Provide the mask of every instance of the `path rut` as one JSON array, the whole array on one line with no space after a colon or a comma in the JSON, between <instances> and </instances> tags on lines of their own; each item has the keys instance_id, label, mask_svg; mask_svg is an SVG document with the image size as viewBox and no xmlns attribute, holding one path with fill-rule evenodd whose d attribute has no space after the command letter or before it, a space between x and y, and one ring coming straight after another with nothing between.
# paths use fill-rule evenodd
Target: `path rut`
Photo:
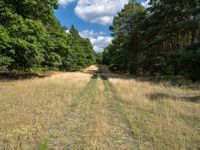
<instances>
[{"instance_id":1,"label":"path rut","mask_svg":"<svg viewBox=\"0 0 200 150\"><path fill-rule=\"evenodd\" d=\"M132 130L131 124L126 113L122 110L120 99L117 95L115 90L105 76L101 76L98 72L94 72L90 80L82 91L81 93L77 94L77 96L69 106L67 106L65 115L61 118L60 118L49 128L47 136L49 148L58 150L67 149L75 149L80 150L84 149L91 150L108 150L113 149L117 150L128 149L135 149L137 145L135 145L134 140L134 134Z\"/></svg>"}]
</instances>

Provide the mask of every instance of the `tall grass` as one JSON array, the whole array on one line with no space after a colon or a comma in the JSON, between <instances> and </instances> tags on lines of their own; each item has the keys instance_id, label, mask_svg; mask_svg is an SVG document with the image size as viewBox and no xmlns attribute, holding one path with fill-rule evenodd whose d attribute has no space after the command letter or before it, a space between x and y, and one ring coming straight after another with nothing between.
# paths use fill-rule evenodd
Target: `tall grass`
<instances>
[{"instance_id":1,"label":"tall grass","mask_svg":"<svg viewBox=\"0 0 200 150\"><path fill-rule=\"evenodd\" d=\"M128 116L129 120L131 123L132 132L134 133L136 142L138 146L138 149L189 149L196 150L200 148L200 102L199 104L200 96L200 92L197 87L197 90L188 88L176 87L160 83L161 84L154 84L150 82L145 82L137 81L133 79L121 79L120 78L110 79L110 81L116 90L117 94L121 101L123 110Z\"/></svg>"},{"instance_id":2,"label":"tall grass","mask_svg":"<svg viewBox=\"0 0 200 150\"><path fill-rule=\"evenodd\" d=\"M35 147L39 141L40 143L40 138L48 127L53 122L66 111L68 105L73 101L77 94L81 91L84 86L90 79L90 75L78 73L59 73L44 79L18 80L16 81L0 81L0 145L0 149L10 150L15 149L38 149Z\"/></svg>"},{"instance_id":3,"label":"tall grass","mask_svg":"<svg viewBox=\"0 0 200 150\"><path fill-rule=\"evenodd\" d=\"M155 149L162 150L180 149L185 150L200 150L200 102L199 104L200 92L199 87L189 86L173 86L169 84L148 82L148 81L137 80L127 77L109 73L109 70L104 66L100 71L96 66L92 66L79 73L57 73L48 78L40 79L39 78L27 80L5 81L0 81L0 150L25 150L38 149L42 150L53 149L66 150L64 149L85 150L108 150L125 149L130 150L134 149L147 150Z\"/></svg>"}]
</instances>

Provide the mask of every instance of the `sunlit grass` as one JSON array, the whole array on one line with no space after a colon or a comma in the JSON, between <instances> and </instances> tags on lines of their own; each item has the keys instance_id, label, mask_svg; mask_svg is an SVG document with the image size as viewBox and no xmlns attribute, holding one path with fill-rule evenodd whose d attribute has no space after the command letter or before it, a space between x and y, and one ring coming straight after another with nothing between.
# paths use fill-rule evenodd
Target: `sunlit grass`
<instances>
[{"instance_id":1,"label":"sunlit grass","mask_svg":"<svg viewBox=\"0 0 200 150\"><path fill-rule=\"evenodd\" d=\"M44 79L18 80L20 81L5 81L7 82L0 81L0 145L0 149L22 149L22 147L25 149L32 147L31 145L37 145L38 140L52 122L53 122L66 111L67 107L73 100L82 89L89 80L90 79L90 75L83 74L79 73L59 73Z\"/></svg>"},{"instance_id":2,"label":"sunlit grass","mask_svg":"<svg viewBox=\"0 0 200 150\"><path fill-rule=\"evenodd\" d=\"M119 78L117 79L109 79L116 91L118 96L120 97L121 103L123 103L122 108L128 115L132 128L133 132L135 135L137 144L139 149L200 149L200 105L199 101L200 91L192 89L187 88L175 87L169 85L159 84L155 84L148 82L144 82L128 79L124 80Z\"/></svg>"},{"instance_id":3,"label":"sunlit grass","mask_svg":"<svg viewBox=\"0 0 200 150\"><path fill-rule=\"evenodd\" d=\"M130 150L134 149L149 150L154 149L163 150L180 149L187 150L185 149L198 150L200 147L200 108L199 98L200 94L199 87L195 88L190 86L172 86L165 83L156 83L145 81L132 79L128 77L109 73L109 71L105 66L101 66L102 69L98 71L97 66L92 66L77 73L55 73L50 77L42 79L37 78L27 80L5 81L0 81L0 149L5 150L57 149L61 150L70 149L79 150L77 149L94 150L108 150L125 149ZM101 75L96 72L102 73Z\"/></svg>"}]
</instances>

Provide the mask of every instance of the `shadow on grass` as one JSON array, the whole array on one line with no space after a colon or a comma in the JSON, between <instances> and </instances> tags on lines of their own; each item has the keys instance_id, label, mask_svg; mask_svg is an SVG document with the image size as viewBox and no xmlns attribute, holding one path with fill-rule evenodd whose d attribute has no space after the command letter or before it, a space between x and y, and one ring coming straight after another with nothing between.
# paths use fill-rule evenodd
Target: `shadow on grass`
<instances>
[{"instance_id":1,"label":"shadow on grass","mask_svg":"<svg viewBox=\"0 0 200 150\"><path fill-rule=\"evenodd\" d=\"M89 74L93 74L97 71L95 70L88 70L86 71L79 71L82 73Z\"/></svg>"},{"instance_id":2,"label":"shadow on grass","mask_svg":"<svg viewBox=\"0 0 200 150\"><path fill-rule=\"evenodd\" d=\"M171 100L184 101L196 103L200 103L200 95L198 96L185 96L183 97L175 96L163 93L152 93L154 94L150 94L146 95L149 99L153 101L166 100Z\"/></svg>"},{"instance_id":3,"label":"shadow on grass","mask_svg":"<svg viewBox=\"0 0 200 150\"><path fill-rule=\"evenodd\" d=\"M49 74L45 74L47 73L42 74L28 73L20 74L22 73L8 72L0 72L0 82L1 80L4 81L21 80L29 79L38 78L43 78L48 77L51 75Z\"/></svg>"},{"instance_id":4,"label":"shadow on grass","mask_svg":"<svg viewBox=\"0 0 200 150\"><path fill-rule=\"evenodd\" d=\"M106 75L100 74L100 78L103 80L108 80L108 77Z\"/></svg>"},{"instance_id":5,"label":"shadow on grass","mask_svg":"<svg viewBox=\"0 0 200 150\"><path fill-rule=\"evenodd\" d=\"M174 86L187 86L196 84L194 83L190 80L183 78L185 77L177 76L148 76L144 77L136 77L135 79L142 82L146 82L146 81L159 84L160 83L164 83Z\"/></svg>"},{"instance_id":6,"label":"shadow on grass","mask_svg":"<svg viewBox=\"0 0 200 150\"><path fill-rule=\"evenodd\" d=\"M161 84L177 87L189 89L196 90L200 90L200 84L197 82L195 83L190 80L183 78L185 77L177 76L135 76L128 74L117 74L106 71L108 70L108 67L104 65L100 65L99 67L101 71L100 70L101 76L101 78L105 80L106 78L106 80L110 78L113 79L131 80L135 80L141 82L149 82L153 84Z\"/></svg>"},{"instance_id":7,"label":"shadow on grass","mask_svg":"<svg viewBox=\"0 0 200 150\"><path fill-rule=\"evenodd\" d=\"M93 74L91 78L94 79L98 79L98 74L94 73L96 74Z\"/></svg>"}]
</instances>

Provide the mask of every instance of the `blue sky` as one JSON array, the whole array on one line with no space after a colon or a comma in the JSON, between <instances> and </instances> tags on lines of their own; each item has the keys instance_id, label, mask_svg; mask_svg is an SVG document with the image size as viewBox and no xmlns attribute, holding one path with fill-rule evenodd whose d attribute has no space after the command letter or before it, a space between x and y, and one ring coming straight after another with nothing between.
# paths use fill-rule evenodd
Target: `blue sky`
<instances>
[{"instance_id":1,"label":"blue sky","mask_svg":"<svg viewBox=\"0 0 200 150\"><path fill-rule=\"evenodd\" d=\"M78 30L81 36L90 39L95 51L100 52L111 42L112 38L110 35L109 27L111 24L114 16L123 8L126 3L128 3L128 0L58 0L59 4L60 5L58 10L55 10L55 15L61 23L62 25L67 27L68 29L72 25L74 25ZM141 0L138 2L141 2L144 6L148 3Z\"/></svg>"}]
</instances>

